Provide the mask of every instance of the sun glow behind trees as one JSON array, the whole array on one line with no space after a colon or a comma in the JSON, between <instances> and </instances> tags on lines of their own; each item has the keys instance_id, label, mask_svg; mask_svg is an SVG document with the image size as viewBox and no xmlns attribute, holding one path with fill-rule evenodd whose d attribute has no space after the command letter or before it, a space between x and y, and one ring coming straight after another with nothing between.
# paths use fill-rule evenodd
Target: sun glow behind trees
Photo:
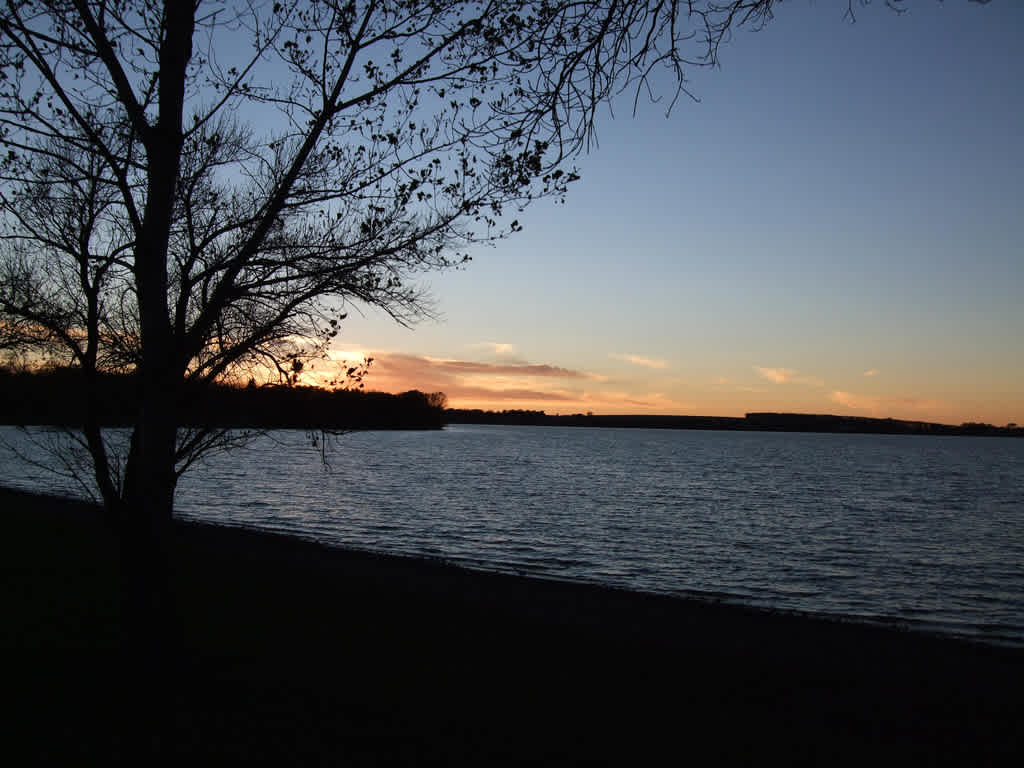
<instances>
[{"instance_id":1,"label":"sun glow behind trees","mask_svg":"<svg viewBox=\"0 0 1024 768\"><path fill-rule=\"evenodd\" d=\"M692 73L692 88L702 102L680 102L668 121L661 105L643 105L635 120L625 100L598 121L599 150L580 159L581 176L563 206L533 205L521 219L525 231L494 249L477 249L470 270L431 278L443 321L422 323L414 332L353 315L340 343L369 350L379 363L366 385L399 391L420 376L468 407L611 413L661 412L740 416L749 410L833 413L944 422L1022 422L1024 361L1017 351L1024 323L1021 218L1024 104L1014 97L1024 70L1017 32L1024 24L1024 6L1015 3L913 2L898 16L879 2L858 11L856 25L843 22L844 3L797 2L778 5L774 22L760 32L734 34L718 69ZM499 364L514 360L586 373L587 379L461 376L454 381L423 359ZM758 369L795 370L790 381L770 381ZM665 368L642 366L612 355L665 361Z\"/></svg>"}]
</instances>

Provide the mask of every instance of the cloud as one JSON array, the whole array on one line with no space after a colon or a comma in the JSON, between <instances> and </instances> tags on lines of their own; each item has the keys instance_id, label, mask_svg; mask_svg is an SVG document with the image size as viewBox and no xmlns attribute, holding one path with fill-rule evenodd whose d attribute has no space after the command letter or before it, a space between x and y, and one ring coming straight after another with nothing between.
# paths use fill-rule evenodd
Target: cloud
<instances>
[{"instance_id":1,"label":"cloud","mask_svg":"<svg viewBox=\"0 0 1024 768\"><path fill-rule=\"evenodd\" d=\"M918 418L925 418L927 413L932 415L927 418L941 418L940 414L949 409L949 404L939 400L902 397L885 397L864 395L836 390L829 394L829 399L841 406L855 410L866 411L874 415L884 416L896 418L911 416Z\"/></svg>"},{"instance_id":2,"label":"cloud","mask_svg":"<svg viewBox=\"0 0 1024 768\"><path fill-rule=\"evenodd\" d=\"M591 377L588 373L572 369L546 364L537 364L514 362L495 363L437 358L399 353L388 353L378 356L376 367L387 372L418 376L449 378L459 376L483 376L494 377L498 376L576 379L587 379Z\"/></svg>"},{"instance_id":3,"label":"cloud","mask_svg":"<svg viewBox=\"0 0 1024 768\"><path fill-rule=\"evenodd\" d=\"M374 362L365 381L367 390L399 392L415 389L428 392L444 391L453 407L475 407L482 402L505 402L526 403L565 402L580 399L582 391L566 386L570 382L590 381L591 375L585 372L548 364L516 363L494 363L434 358L411 354L385 352L373 354Z\"/></svg>"},{"instance_id":4,"label":"cloud","mask_svg":"<svg viewBox=\"0 0 1024 768\"><path fill-rule=\"evenodd\" d=\"M589 372L547 363L445 359L397 352L361 351L353 343L348 351L331 355L335 360L360 359L366 354L375 358L365 382L366 389L375 391L400 392L416 389L427 392L444 391L451 407L499 410L510 408L545 410L550 413L571 413L592 411L598 413L684 413L692 411L693 404L676 401L667 393L637 391L630 381L629 391L609 388L610 379Z\"/></svg>"},{"instance_id":5,"label":"cloud","mask_svg":"<svg viewBox=\"0 0 1024 768\"><path fill-rule=\"evenodd\" d=\"M515 344L498 342L476 342L466 346L471 349L480 349L489 351L493 357L501 359L506 362L523 362L518 356L518 349Z\"/></svg>"},{"instance_id":6,"label":"cloud","mask_svg":"<svg viewBox=\"0 0 1024 768\"><path fill-rule=\"evenodd\" d=\"M755 393L762 394L767 391L765 388L748 386L737 383L728 377L721 376L714 379L711 386L711 391L721 393Z\"/></svg>"},{"instance_id":7,"label":"cloud","mask_svg":"<svg viewBox=\"0 0 1024 768\"><path fill-rule=\"evenodd\" d=\"M777 368L755 367L755 369L761 376L770 380L778 384L791 382L798 371L785 368Z\"/></svg>"},{"instance_id":8,"label":"cloud","mask_svg":"<svg viewBox=\"0 0 1024 768\"><path fill-rule=\"evenodd\" d=\"M341 362L348 362L352 363L359 362L372 355L365 350L357 348L350 348L346 349L329 349L327 352L327 358L332 361Z\"/></svg>"},{"instance_id":9,"label":"cloud","mask_svg":"<svg viewBox=\"0 0 1024 768\"><path fill-rule=\"evenodd\" d=\"M830 393L829 399L841 406L858 410L865 410L873 412L877 412L881 404L881 399L877 397L859 395L843 391L836 390Z\"/></svg>"},{"instance_id":10,"label":"cloud","mask_svg":"<svg viewBox=\"0 0 1024 768\"><path fill-rule=\"evenodd\" d=\"M585 392L586 401L584 410L598 410L605 413L642 412L664 414L693 412L694 407L693 403L683 402L661 392L633 393L617 391L607 392Z\"/></svg>"},{"instance_id":11,"label":"cloud","mask_svg":"<svg viewBox=\"0 0 1024 768\"><path fill-rule=\"evenodd\" d=\"M755 366L754 370L761 376L777 384L801 384L819 387L824 385L824 381L818 377L805 375L800 375L799 371L793 369L772 367L765 367Z\"/></svg>"},{"instance_id":12,"label":"cloud","mask_svg":"<svg viewBox=\"0 0 1024 768\"><path fill-rule=\"evenodd\" d=\"M863 372L863 376L868 377L872 377L877 376L880 372L877 368L873 368Z\"/></svg>"},{"instance_id":13,"label":"cloud","mask_svg":"<svg viewBox=\"0 0 1024 768\"><path fill-rule=\"evenodd\" d=\"M533 376L563 378L589 378L589 374L574 370L546 364L512 363L505 363L501 364L467 361L421 358L439 369L465 375L498 375Z\"/></svg>"},{"instance_id":14,"label":"cloud","mask_svg":"<svg viewBox=\"0 0 1024 768\"><path fill-rule=\"evenodd\" d=\"M667 362L660 359L652 359L633 354L628 354L610 353L609 357L636 365L656 369L663 369L667 367Z\"/></svg>"},{"instance_id":15,"label":"cloud","mask_svg":"<svg viewBox=\"0 0 1024 768\"><path fill-rule=\"evenodd\" d=\"M567 402L579 399L580 394L576 392L534 390L522 388L461 387L450 387L454 392L445 391L449 399L494 401L509 401L533 403L540 402Z\"/></svg>"}]
</instances>

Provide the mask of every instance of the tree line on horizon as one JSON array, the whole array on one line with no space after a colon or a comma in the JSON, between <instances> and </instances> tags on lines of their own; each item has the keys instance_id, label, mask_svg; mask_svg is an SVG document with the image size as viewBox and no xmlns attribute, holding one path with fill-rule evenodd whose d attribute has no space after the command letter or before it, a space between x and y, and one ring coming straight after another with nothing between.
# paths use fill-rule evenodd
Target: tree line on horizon
<instances>
[{"instance_id":1,"label":"tree line on horizon","mask_svg":"<svg viewBox=\"0 0 1024 768\"><path fill-rule=\"evenodd\" d=\"M479 424L540 426L903 434L1024 436L1024 429L1013 422L1003 427L977 421L954 425L896 419L826 414L774 413L748 413L741 417L633 414L597 415L591 413L549 414L542 410L518 409L493 410L448 408L444 392L425 393L416 389L396 394L358 389L334 389L296 384L257 384L252 380L245 386L217 383L194 387L185 399L179 418L184 426L232 429L298 429L331 431L393 429L440 429L449 424ZM76 426L86 406L81 370L73 367L54 367L32 370L0 365L0 424ZM137 379L131 374L105 374L100 377L96 407L103 425L113 427L130 427L137 407Z\"/></svg>"},{"instance_id":2,"label":"tree line on horizon","mask_svg":"<svg viewBox=\"0 0 1024 768\"><path fill-rule=\"evenodd\" d=\"M247 386L213 383L193 387L183 399L179 420L185 426L215 428L300 429L323 430L386 429L439 429L444 426L446 398L442 392L426 393L416 390L395 394L354 389L327 389L313 386L273 384L258 385L252 379ZM83 384L84 373L78 368L55 368L39 371L19 371L0 366L0 424L74 426L81 421L87 407L87 391ZM138 406L138 380L133 374L102 374L95 390L98 396L94 405L100 422L109 427L128 427L134 423Z\"/></svg>"},{"instance_id":3,"label":"tree line on horizon","mask_svg":"<svg viewBox=\"0 0 1024 768\"><path fill-rule=\"evenodd\" d=\"M680 415L595 415L591 413L549 414L542 410L509 409L500 411L476 409L447 409L446 423L547 426L720 430L898 434L1024 436L1024 429L1013 422L1002 427L980 422L967 422L957 425L883 418L826 414L776 413L748 413L743 417L696 416Z\"/></svg>"}]
</instances>

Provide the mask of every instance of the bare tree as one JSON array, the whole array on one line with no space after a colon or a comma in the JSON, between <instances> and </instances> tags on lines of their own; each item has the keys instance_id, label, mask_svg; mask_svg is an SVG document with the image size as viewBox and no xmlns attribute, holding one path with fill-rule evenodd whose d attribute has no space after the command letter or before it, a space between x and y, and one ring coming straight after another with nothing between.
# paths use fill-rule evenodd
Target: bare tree
<instances>
[{"instance_id":1,"label":"bare tree","mask_svg":"<svg viewBox=\"0 0 1024 768\"><path fill-rule=\"evenodd\" d=\"M80 366L86 388L94 393L99 372L132 371L139 385L139 411L124 467L114 466L93 408L82 414L82 439L91 454L96 485L110 514L154 532L171 520L176 478L199 454L218 443L215 434L179 431L187 386L272 372L289 379L335 335L350 301L372 305L409 324L430 311L415 275L465 263L469 246L516 231L515 212L536 198L563 195L575 175L570 161L591 139L595 110L625 88L641 94L655 68L667 65L683 93L685 65L714 63L721 38L737 24L761 24L771 15L772 0L720 3L320 2L160 2L156 0L8 0L0 11L0 201L2 234L0 306L3 344Z\"/></svg>"}]
</instances>

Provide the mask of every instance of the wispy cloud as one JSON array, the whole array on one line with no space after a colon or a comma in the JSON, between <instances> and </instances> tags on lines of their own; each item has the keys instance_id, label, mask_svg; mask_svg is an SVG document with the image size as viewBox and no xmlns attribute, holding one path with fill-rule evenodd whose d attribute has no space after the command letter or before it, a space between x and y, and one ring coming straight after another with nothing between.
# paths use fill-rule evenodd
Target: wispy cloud
<instances>
[{"instance_id":1,"label":"wispy cloud","mask_svg":"<svg viewBox=\"0 0 1024 768\"><path fill-rule=\"evenodd\" d=\"M830 393L829 399L839 405L853 410L864 411L876 416L891 416L897 418L942 418L942 414L949 409L949 404L940 400L905 397L884 397L858 394L845 391L835 390Z\"/></svg>"},{"instance_id":2,"label":"wispy cloud","mask_svg":"<svg viewBox=\"0 0 1024 768\"><path fill-rule=\"evenodd\" d=\"M571 391L545 390L518 388L452 386L444 390L454 407L461 407L468 401L476 402L481 401L492 403L511 403L515 404L526 403L532 405L539 403L561 403L574 401L580 398L580 393Z\"/></svg>"},{"instance_id":3,"label":"wispy cloud","mask_svg":"<svg viewBox=\"0 0 1024 768\"><path fill-rule=\"evenodd\" d=\"M797 373L795 370L784 368L755 367L755 370L763 377L779 384L790 382Z\"/></svg>"},{"instance_id":4,"label":"wispy cloud","mask_svg":"<svg viewBox=\"0 0 1024 768\"><path fill-rule=\"evenodd\" d=\"M371 355L368 351L356 347L344 349L329 349L327 352L327 359L336 362L360 362Z\"/></svg>"},{"instance_id":5,"label":"wispy cloud","mask_svg":"<svg viewBox=\"0 0 1024 768\"><path fill-rule=\"evenodd\" d=\"M873 368L863 372L863 376L868 377L872 377L877 376L880 372L877 368Z\"/></svg>"},{"instance_id":6,"label":"wispy cloud","mask_svg":"<svg viewBox=\"0 0 1024 768\"><path fill-rule=\"evenodd\" d=\"M517 346L511 343L497 342L476 342L466 346L471 349L488 351L493 357L501 359L508 362L523 362L518 358L519 352Z\"/></svg>"},{"instance_id":7,"label":"wispy cloud","mask_svg":"<svg viewBox=\"0 0 1024 768\"><path fill-rule=\"evenodd\" d=\"M638 391L590 372L548 363L523 362L506 360L489 361L438 358L396 352L374 351L368 354L375 358L365 382L368 390L399 392L415 389L428 392L445 392L452 407L494 409L517 408L542 409L552 413L594 412L607 414L624 413L682 413L692 411L694 404L677 401L670 393ZM337 361L359 359L367 355L353 344L350 349L330 355ZM492 349L488 347L481 351L485 354Z\"/></svg>"},{"instance_id":8,"label":"wispy cloud","mask_svg":"<svg viewBox=\"0 0 1024 768\"><path fill-rule=\"evenodd\" d=\"M492 363L429 358L419 358L437 369L465 375L490 375L534 376L577 379L582 378L590 378L589 374L579 371L547 364L513 363Z\"/></svg>"},{"instance_id":9,"label":"wispy cloud","mask_svg":"<svg viewBox=\"0 0 1024 768\"><path fill-rule=\"evenodd\" d=\"M579 398L581 391L569 383L589 381L592 377L586 372L548 364L520 363L497 363L433 358L425 356L387 352L374 354L375 360L366 379L366 388L381 391L398 392L414 389L445 392L453 406L460 407L460 401L529 402L562 402Z\"/></svg>"},{"instance_id":10,"label":"wispy cloud","mask_svg":"<svg viewBox=\"0 0 1024 768\"><path fill-rule=\"evenodd\" d=\"M729 393L765 393L765 388L747 386L738 383L727 377L721 376L713 380L710 388L712 392Z\"/></svg>"},{"instance_id":11,"label":"wispy cloud","mask_svg":"<svg viewBox=\"0 0 1024 768\"><path fill-rule=\"evenodd\" d=\"M689 412L694 409L693 403L683 402L667 394L659 392L631 393L620 391L612 392L587 392L588 402L605 413L641 412L665 414Z\"/></svg>"},{"instance_id":12,"label":"wispy cloud","mask_svg":"<svg viewBox=\"0 0 1024 768\"><path fill-rule=\"evenodd\" d=\"M754 369L759 375L777 384L801 384L813 386L824 386L823 380L817 377L800 374L797 370L786 368L754 366Z\"/></svg>"},{"instance_id":13,"label":"wispy cloud","mask_svg":"<svg viewBox=\"0 0 1024 768\"><path fill-rule=\"evenodd\" d=\"M844 407L851 408L857 410L865 410L873 412L878 412L881 402L879 397L865 396L843 391L835 390L829 394L830 400Z\"/></svg>"},{"instance_id":14,"label":"wispy cloud","mask_svg":"<svg viewBox=\"0 0 1024 768\"><path fill-rule=\"evenodd\" d=\"M608 357L630 363L634 365L655 369L665 369L668 365L666 361L659 359L654 359L632 354L610 353Z\"/></svg>"}]
</instances>

